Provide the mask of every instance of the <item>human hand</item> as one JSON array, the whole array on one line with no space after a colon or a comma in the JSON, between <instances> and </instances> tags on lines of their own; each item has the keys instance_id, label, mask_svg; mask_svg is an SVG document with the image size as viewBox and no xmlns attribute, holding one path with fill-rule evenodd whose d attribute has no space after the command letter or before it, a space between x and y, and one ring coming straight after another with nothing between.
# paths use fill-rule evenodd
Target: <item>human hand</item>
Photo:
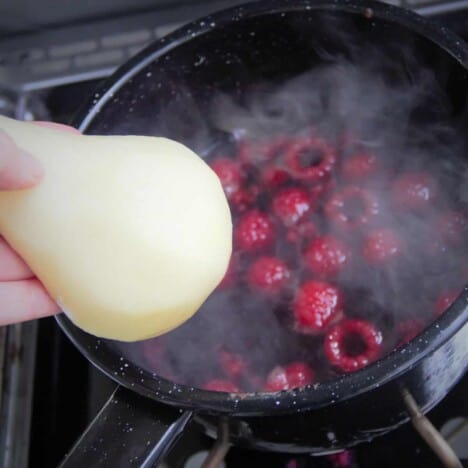
<instances>
[{"instance_id":1,"label":"human hand","mask_svg":"<svg viewBox=\"0 0 468 468\"><path fill-rule=\"evenodd\" d=\"M0 325L4 325L52 315L61 311L58 306L51 298L25 262L21 258L0 235ZM0 191L30 188L41 182L43 172L42 166L39 161L16 146L12 139L0 130ZM66 131L78 132L71 127L47 122L35 122L35 124L52 127Z\"/></svg>"}]
</instances>

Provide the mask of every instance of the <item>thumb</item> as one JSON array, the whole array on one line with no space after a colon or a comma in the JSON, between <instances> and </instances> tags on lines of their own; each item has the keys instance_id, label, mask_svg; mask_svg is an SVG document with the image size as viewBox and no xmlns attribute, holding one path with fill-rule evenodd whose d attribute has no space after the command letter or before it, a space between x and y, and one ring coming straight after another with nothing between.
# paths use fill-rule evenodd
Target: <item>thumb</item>
<instances>
[{"instance_id":1,"label":"thumb","mask_svg":"<svg viewBox=\"0 0 468 468\"><path fill-rule=\"evenodd\" d=\"M0 190L16 190L29 188L35 185L41 180L43 173L43 169L41 163L31 155L18 148L13 140L4 132L0 130Z\"/></svg>"}]
</instances>

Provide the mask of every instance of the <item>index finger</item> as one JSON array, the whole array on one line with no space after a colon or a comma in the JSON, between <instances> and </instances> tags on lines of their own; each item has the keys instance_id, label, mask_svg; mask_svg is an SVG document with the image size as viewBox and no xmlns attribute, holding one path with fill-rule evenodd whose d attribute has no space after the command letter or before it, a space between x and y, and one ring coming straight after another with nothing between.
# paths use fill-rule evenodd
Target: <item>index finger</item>
<instances>
[{"instance_id":1,"label":"index finger","mask_svg":"<svg viewBox=\"0 0 468 468\"><path fill-rule=\"evenodd\" d=\"M26 279L33 277L34 275L27 265L22 259L7 243L0 235L0 281L8 281Z\"/></svg>"}]
</instances>

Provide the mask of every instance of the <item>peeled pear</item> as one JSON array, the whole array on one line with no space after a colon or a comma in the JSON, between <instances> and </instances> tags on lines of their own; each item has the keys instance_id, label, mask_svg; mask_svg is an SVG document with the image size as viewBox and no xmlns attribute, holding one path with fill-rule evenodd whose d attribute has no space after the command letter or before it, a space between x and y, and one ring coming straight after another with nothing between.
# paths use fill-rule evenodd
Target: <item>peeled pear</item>
<instances>
[{"instance_id":1,"label":"peeled pear","mask_svg":"<svg viewBox=\"0 0 468 468\"><path fill-rule=\"evenodd\" d=\"M230 210L219 179L203 160L182 144L163 138L136 136L85 136L0 117L0 129L7 133L19 147L33 155L43 164L45 176L35 188L13 191L0 191L0 233L25 260L53 298L76 326L95 336L124 341L135 341L160 335L182 324L194 314L222 279L227 269L232 247L232 224Z\"/></svg>"}]
</instances>

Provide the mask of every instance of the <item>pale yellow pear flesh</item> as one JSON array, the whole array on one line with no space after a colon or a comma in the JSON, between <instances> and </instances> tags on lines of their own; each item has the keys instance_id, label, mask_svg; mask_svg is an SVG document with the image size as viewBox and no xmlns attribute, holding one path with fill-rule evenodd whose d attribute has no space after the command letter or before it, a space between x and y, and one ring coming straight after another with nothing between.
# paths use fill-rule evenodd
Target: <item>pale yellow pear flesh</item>
<instances>
[{"instance_id":1,"label":"pale yellow pear flesh","mask_svg":"<svg viewBox=\"0 0 468 468\"><path fill-rule=\"evenodd\" d=\"M133 136L83 136L0 117L0 128L13 138L17 145L41 161L45 174L41 184L31 189L0 193L0 233L23 258L75 325L96 336L125 341L134 341L160 335L182 324L194 314L222 279L227 268L232 248L232 226L230 210L218 178L204 161L183 145L164 138Z\"/></svg>"}]
</instances>

